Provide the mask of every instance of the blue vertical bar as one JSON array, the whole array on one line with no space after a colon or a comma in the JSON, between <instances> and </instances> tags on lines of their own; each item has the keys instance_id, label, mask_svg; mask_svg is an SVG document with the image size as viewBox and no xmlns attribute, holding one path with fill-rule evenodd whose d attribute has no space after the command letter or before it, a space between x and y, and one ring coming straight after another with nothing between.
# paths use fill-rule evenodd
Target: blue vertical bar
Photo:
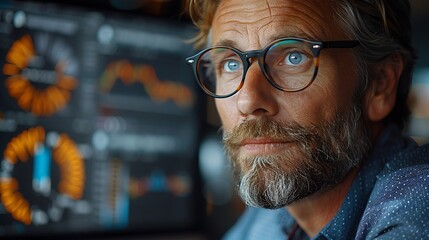
<instances>
[{"instance_id":1,"label":"blue vertical bar","mask_svg":"<svg viewBox=\"0 0 429 240\"><path fill-rule=\"evenodd\" d=\"M121 183L120 187L118 191L117 200L117 223L118 227L123 228L127 227L128 226L129 216L130 199L129 192L129 181L130 177L129 175L128 168L123 167L121 170L121 175L120 179L118 179Z\"/></svg>"},{"instance_id":2,"label":"blue vertical bar","mask_svg":"<svg viewBox=\"0 0 429 240\"><path fill-rule=\"evenodd\" d=\"M44 145L40 145L36 150L34 155L33 174L33 187L34 187L36 191L43 193L49 193L50 189L50 173L51 155L50 151Z\"/></svg>"}]
</instances>

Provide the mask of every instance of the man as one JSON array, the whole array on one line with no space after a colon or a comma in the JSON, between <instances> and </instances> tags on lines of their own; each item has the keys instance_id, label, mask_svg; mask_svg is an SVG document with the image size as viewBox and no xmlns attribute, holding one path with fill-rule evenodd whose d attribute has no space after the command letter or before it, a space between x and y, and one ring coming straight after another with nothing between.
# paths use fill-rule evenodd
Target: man
<instances>
[{"instance_id":1,"label":"man","mask_svg":"<svg viewBox=\"0 0 429 240\"><path fill-rule=\"evenodd\" d=\"M415 58L410 42L410 7L407 0L325 0L190 0L190 14L200 31L196 45L209 47L186 60L193 67L198 82L205 92L216 99L215 103L222 121L226 149L237 174L239 194L249 207L238 222L226 235L227 239L429 239L429 183L428 146L420 147L409 138L403 136L401 131L409 113L406 103Z\"/></svg>"}]
</instances>

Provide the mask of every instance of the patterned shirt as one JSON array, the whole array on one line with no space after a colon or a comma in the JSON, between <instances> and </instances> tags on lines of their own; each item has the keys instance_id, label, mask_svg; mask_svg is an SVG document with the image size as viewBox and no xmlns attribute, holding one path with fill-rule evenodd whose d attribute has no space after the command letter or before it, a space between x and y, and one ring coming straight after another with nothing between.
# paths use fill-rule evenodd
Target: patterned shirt
<instances>
[{"instance_id":1,"label":"patterned shirt","mask_svg":"<svg viewBox=\"0 0 429 240\"><path fill-rule=\"evenodd\" d=\"M382 134L366 162L354 180L340 209L334 217L313 239L322 240L355 239L429 239L429 145L419 147L412 139L402 136L401 132L396 126L390 125ZM284 208L273 210L248 207L235 225L225 236L224 240L256 240L267 239L274 240L278 239L287 240L310 239Z\"/></svg>"}]
</instances>

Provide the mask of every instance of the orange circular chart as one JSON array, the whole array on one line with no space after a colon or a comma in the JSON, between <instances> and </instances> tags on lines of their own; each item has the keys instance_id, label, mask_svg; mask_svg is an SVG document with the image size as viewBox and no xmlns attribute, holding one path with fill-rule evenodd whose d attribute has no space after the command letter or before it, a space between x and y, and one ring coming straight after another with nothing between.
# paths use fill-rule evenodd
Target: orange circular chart
<instances>
[{"instance_id":1,"label":"orange circular chart","mask_svg":"<svg viewBox=\"0 0 429 240\"><path fill-rule=\"evenodd\" d=\"M81 199L83 195L85 180L85 168L84 161L78 147L67 134L52 132L47 133L43 127L34 127L24 131L12 139L7 145L4 151L1 163L0 180L0 197L1 203L6 211L11 215L13 219L27 225L41 225L46 224L50 221L59 221L64 210L71 205L71 202ZM24 172L18 169L26 169Z\"/></svg>"},{"instance_id":2,"label":"orange circular chart","mask_svg":"<svg viewBox=\"0 0 429 240\"><path fill-rule=\"evenodd\" d=\"M75 76L78 66L77 61L73 56L72 48L62 40L47 34L39 34L33 39L32 35L27 34L13 42L6 56L6 62L3 67L3 73L6 77L5 84L8 93L17 103L19 107L38 116L50 116L65 107L70 100L72 91L76 88L78 82Z\"/></svg>"}]
</instances>

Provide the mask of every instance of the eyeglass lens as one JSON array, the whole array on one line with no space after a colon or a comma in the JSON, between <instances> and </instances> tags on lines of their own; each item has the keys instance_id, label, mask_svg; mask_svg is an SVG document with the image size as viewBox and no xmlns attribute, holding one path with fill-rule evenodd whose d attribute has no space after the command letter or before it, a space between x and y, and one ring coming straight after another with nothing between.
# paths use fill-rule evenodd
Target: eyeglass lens
<instances>
[{"instance_id":1,"label":"eyeglass lens","mask_svg":"<svg viewBox=\"0 0 429 240\"><path fill-rule=\"evenodd\" d=\"M310 44L304 41L292 39L293 40L284 40L276 42L267 48L264 57L265 61L262 61L263 70L270 82L277 87L286 91L297 91L304 88L311 83L314 77L315 69L314 58ZM239 54L229 48L219 47L205 52L200 58L197 66L199 81L206 91L216 96L227 96L237 91L241 86L245 72L244 66Z\"/></svg>"}]
</instances>

